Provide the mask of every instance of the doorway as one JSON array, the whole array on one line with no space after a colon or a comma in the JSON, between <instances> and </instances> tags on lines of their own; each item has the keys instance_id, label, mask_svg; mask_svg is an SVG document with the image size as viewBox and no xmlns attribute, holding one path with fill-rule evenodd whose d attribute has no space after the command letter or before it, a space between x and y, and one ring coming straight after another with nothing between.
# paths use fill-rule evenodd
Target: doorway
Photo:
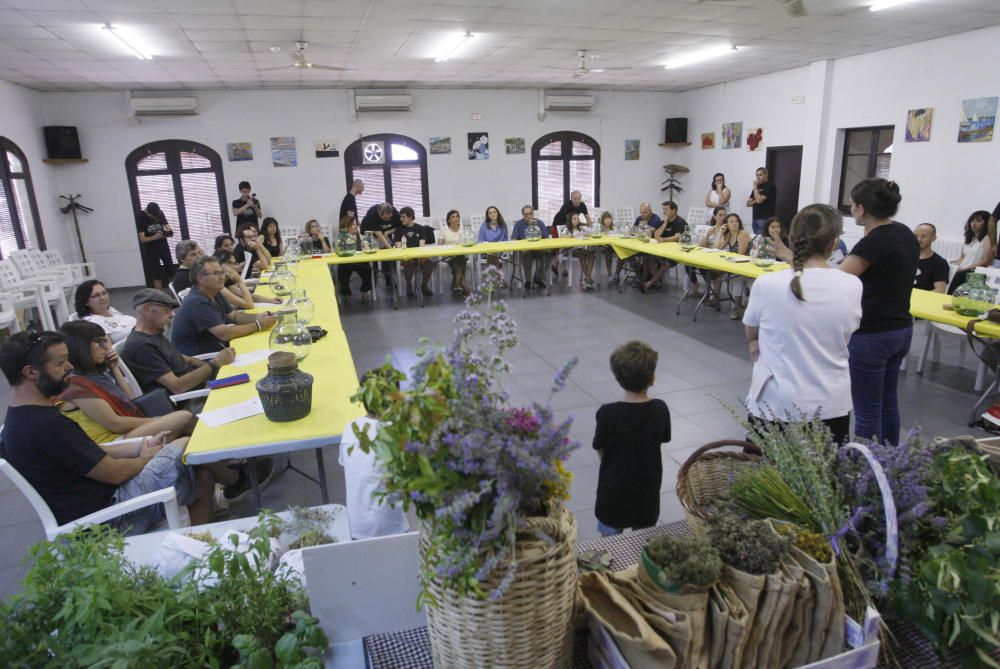
<instances>
[{"instance_id":1,"label":"doorway","mask_svg":"<svg viewBox=\"0 0 1000 669\"><path fill-rule=\"evenodd\" d=\"M777 193L775 215L787 228L798 209L802 157L803 149L802 145L790 146L767 147L766 162L769 178L774 183Z\"/></svg>"}]
</instances>

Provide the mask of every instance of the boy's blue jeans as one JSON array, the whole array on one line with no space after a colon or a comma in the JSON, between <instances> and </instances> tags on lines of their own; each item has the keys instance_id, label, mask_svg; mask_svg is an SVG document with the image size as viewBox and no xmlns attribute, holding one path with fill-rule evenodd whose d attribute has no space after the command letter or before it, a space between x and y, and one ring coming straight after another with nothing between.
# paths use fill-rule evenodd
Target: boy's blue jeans
<instances>
[{"instance_id":1,"label":"boy's blue jeans","mask_svg":"<svg viewBox=\"0 0 1000 669\"><path fill-rule=\"evenodd\" d=\"M874 439L879 443L886 441L894 446L898 444L900 428L900 418L897 391L899 368L910 347L912 335L912 326L883 332L853 334L849 343L849 361L855 424L854 434L861 438Z\"/></svg>"},{"instance_id":2,"label":"boy's blue jeans","mask_svg":"<svg viewBox=\"0 0 1000 669\"><path fill-rule=\"evenodd\" d=\"M604 524L598 520L597 524L597 528L600 534L605 537L610 536L621 534L624 531L621 529L611 527Z\"/></svg>"}]
</instances>

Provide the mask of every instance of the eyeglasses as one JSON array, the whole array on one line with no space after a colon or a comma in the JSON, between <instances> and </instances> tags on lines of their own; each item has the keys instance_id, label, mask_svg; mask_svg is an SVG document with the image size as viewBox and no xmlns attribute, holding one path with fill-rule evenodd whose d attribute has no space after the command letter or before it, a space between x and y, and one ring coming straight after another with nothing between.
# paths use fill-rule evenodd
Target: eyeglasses
<instances>
[{"instance_id":1,"label":"eyeglasses","mask_svg":"<svg viewBox=\"0 0 1000 669\"><path fill-rule=\"evenodd\" d=\"M28 346L27 355L29 356L36 347L43 341L45 334L43 331L34 330L28 332Z\"/></svg>"}]
</instances>

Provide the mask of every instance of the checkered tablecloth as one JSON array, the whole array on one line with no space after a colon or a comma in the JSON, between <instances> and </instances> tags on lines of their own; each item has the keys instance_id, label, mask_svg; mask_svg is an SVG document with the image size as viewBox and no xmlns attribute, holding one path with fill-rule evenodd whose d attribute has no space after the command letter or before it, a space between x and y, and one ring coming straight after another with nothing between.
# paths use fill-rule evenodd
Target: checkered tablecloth
<instances>
[{"instance_id":1,"label":"checkered tablecloth","mask_svg":"<svg viewBox=\"0 0 1000 669\"><path fill-rule=\"evenodd\" d=\"M376 635L363 638L369 669L433 669L428 633L426 627ZM617 571L638 563L642 549L651 537L666 534L678 536L689 533L686 522L681 521L646 529L584 542L578 546L578 551L595 550L608 550L613 558L612 569ZM962 657L954 655L942 661L926 638L912 625L889 622L889 626L895 641L893 653L900 666L906 669L960 669ZM573 669L593 669L587 654L587 633L576 635L573 652ZM995 659L1000 660L1000 650L992 654Z\"/></svg>"}]
</instances>

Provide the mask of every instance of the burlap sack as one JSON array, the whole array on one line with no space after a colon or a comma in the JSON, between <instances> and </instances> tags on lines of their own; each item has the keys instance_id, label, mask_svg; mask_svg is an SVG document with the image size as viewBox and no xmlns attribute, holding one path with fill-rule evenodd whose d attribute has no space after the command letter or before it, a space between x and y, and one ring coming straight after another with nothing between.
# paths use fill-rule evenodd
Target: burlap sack
<instances>
[{"instance_id":1,"label":"burlap sack","mask_svg":"<svg viewBox=\"0 0 1000 669\"><path fill-rule=\"evenodd\" d=\"M735 593L725 584L720 582L710 590L709 611L711 642L710 663L711 669L734 669L739 668L746 639L747 625L747 611Z\"/></svg>"},{"instance_id":2,"label":"burlap sack","mask_svg":"<svg viewBox=\"0 0 1000 669\"><path fill-rule=\"evenodd\" d=\"M797 587L779 568L774 573L766 575L766 581L747 649L743 657L743 666L753 669L776 666L769 664L772 647L780 638L781 630L781 622L790 603L795 595L793 588Z\"/></svg>"},{"instance_id":3,"label":"burlap sack","mask_svg":"<svg viewBox=\"0 0 1000 669\"><path fill-rule=\"evenodd\" d=\"M813 597L812 605L804 625L802 640L791 656L790 661L791 666L795 667L818 661L822 655L833 612L834 594L828 570L810 555L793 546L791 555L803 569L805 577L809 580Z\"/></svg>"},{"instance_id":4,"label":"burlap sack","mask_svg":"<svg viewBox=\"0 0 1000 669\"><path fill-rule=\"evenodd\" d=\"M825 639L819 659L821 659L842 653L845 648L845 632L846 616L843 592L838 574L836 557L834 555L828 563L821 563L823 569L827 572L831 589L831 612L826 631Z\"/></svg>"},{"instance_id":5,"label":"burlap sack","mask_svg":"<svg viewBox=\"0 0 1000 669\"><path fill-rule=\"evenodd\" d=\"M674 651L678 667L687 667L691 649L692 631L689 615L684 612L672 610L649 594L639 583L634 572L630 569L616 574L609 574L609 580L630 603L645 616L647 623L661 634Z\"/></svg>"},{"instance_id":6,"label":"burlap sack","mask_svg":"<svg viewBox=\"0 0 1000 669\"><path fill-rule=\"evenodd\" d=\"M580 575L581 595L586 611L601 625L608 630L622 654L632 669L676 669L677 657L667 642L647 623L645 618L618 590L603 573L591 572Z\"/></svg>"},{"instance_id":7,"label":"burlap sack","mask_svg":"<svg viewBox=\"0 0 1000 669\"><path fill-rule=\"evenodd\" d=\"M780 635L772 645L769 666L779 667L794 666L790 664L790 660L796 648L803 644L802 636L805 625L804 620L812 615L810 610L813 600L812 586L805 575L804 570L794 559L782 559L782 571L788 579L794 583L794 596L786 608L786 612L780 624Z\"/></svg>"},{"instance_id":8,"label":"burlap sack","mask_svg":"<svg viewBox=\"0 0 1000 669\"><path fill-rule=\"evenodd\" d=\"M644 569L633 566L628 570L620 572L621 576L637 578L639 584L645 592L670 610L687 614L690 620L691 632L691 644L687 665L692 669L708 669L709 663L710 640L708 636L707 618L708 612L708 591L679 594L665 592L656 584Z\"/></svg>"}]
</instances>

